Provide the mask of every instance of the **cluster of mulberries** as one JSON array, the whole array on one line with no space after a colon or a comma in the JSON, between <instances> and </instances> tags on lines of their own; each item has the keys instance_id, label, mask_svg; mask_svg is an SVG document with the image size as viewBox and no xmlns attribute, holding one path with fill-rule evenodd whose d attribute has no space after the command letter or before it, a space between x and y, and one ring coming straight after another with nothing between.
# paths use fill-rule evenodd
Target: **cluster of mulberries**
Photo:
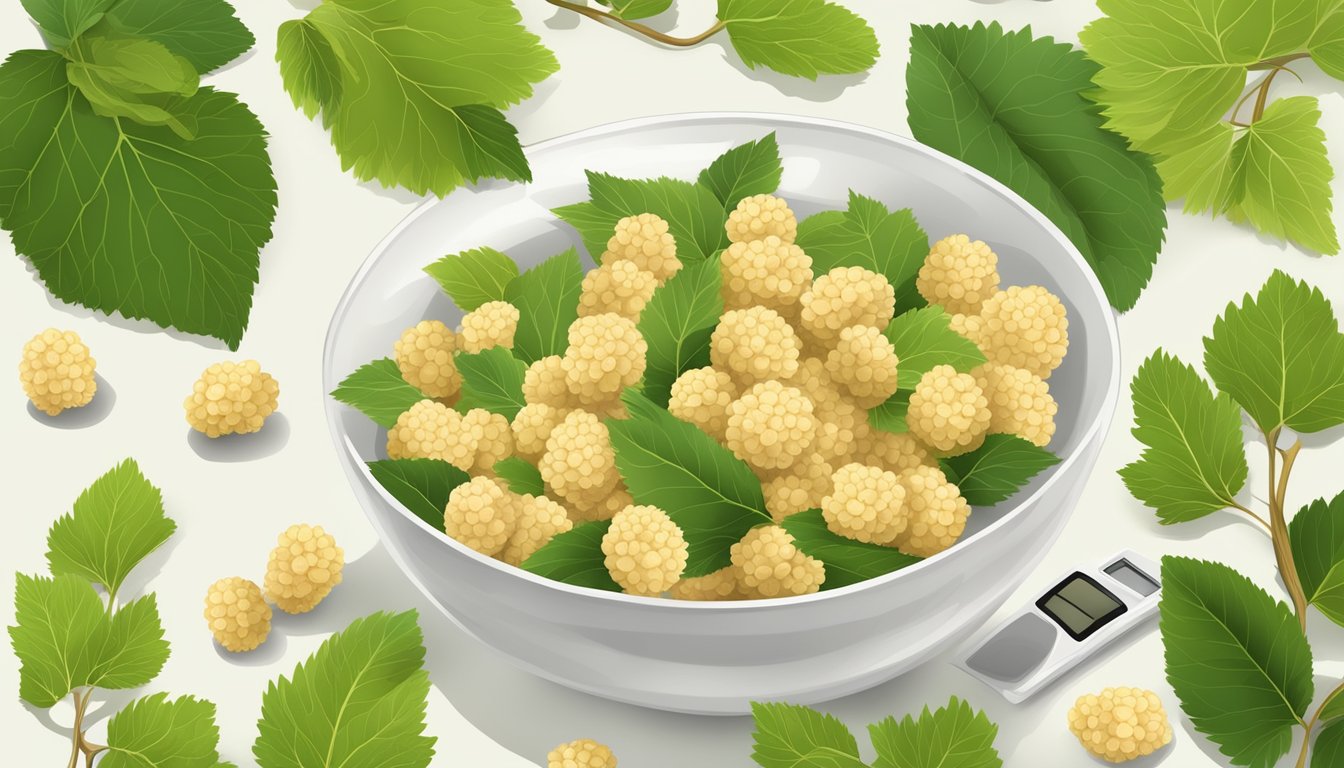
<instances>
[{"instance_id":1,"label":"cluster of mulberries","mask_svg":"<svg viewBox=\"0 0 1344 768\"><path fill-rule=\"evenodd\" d=\"M726 372L737 381L745 385L773 379L786 380L796 374L801 347L793 329L784 317L774 310L761 306L725 311L711 336L710 345L711 362L716 369Z\"/></svg>"},{"instance_id":2,"label":"cluster of mulberries","mask_svg":"<svg viewBox=\"0 0 1344 768\"><path fill-rule=\"evenodd\" d=\"M730 243L761 241L774 237L784 244L792 244L797 236L798 220L784 199L769 194L761 194L742 199L728 217L725 227Z\"/></svg>"},{"instance_id":3,"label":"cluster of mulberries","mask_svg":"<svg viewBox=\"0 0 1344 768\"><path fill-rule=\"evenodd\" d=\"M721 254L722 293L726 310L739 309L755 306L765 306L787 316L795 316L803 292L812 284L812 260L800 247L775 235L768 235L765 239L735 242Z\"/></svg>"},{"instance_id":4,"label":"cluster of mulberries","mask_svg":"<svg viewBox=\"0 0 1344 768\"><path fill-rule=\"evenodd\" d=\"M575 506L590 506L611 494L620 480L608 428L597 415L581 410L572 410L551 432L537 466L546 486L563 500Z\"/></svg>"},{"instance_id":5,"label":"cluster of mulberries","mask_svg":"<svg viewBox=\"0 0 1344 768\"><path fill-rule=\"evenodd\" d=\"M633 320L614 313L605 313L578 318L568 328L568 346L562 360L562 366L568 391L580 404L597 405L617 400L624 389L637 383L644 374L647 344Z\"/></svg>"},{"instance_id":6,"label":"cluster of mulberries","mask_svg":"<svg viewBox=\"0 0 1344 768\"><path fill-rule=\"evenodd\" d=\"M89 349L76 332L50 328L35 336L24 345L19 366L19 375L24 392L37 409L54 416L69 408L81 407L91 402L97 388L95 376L96 361L91 357Z\"/></svg>"},{"instance_id":7,"label":"cluster of mulberries","mask_svg":"<svg viewBox=\"0 0 1344 768\"><path fill-rule=\"evenodd\" d=\"M1120 687L1105 689L1098 694L1080 696L1068 713L1069 728L1088 752L1110 763L1124 762L1149 755L1169 743L1173 734L1172 727L1161 701L1155 693L1139 688Z\"/></svg>"},{"instance_id":8,"label":"cluster of mulberries","mask_svg":"<svg viewBox=\"0 0 1344 768\"><path fill-rule=\"evenodd\" d=\"M513 433L507 418L481 409L471 409L464 416L440 402L426 399L418 402L399 416L397 422L388 430L387 451L390 458L429 458L447 462L464 471L479 474L491 474L496 462L513 454Z\"/></svg>"},{"instance_id":9,"label":"cluster of mulberries","mask_svg":"<svg viewBox=\"0 0 1344 768\"><path fill-rule=\"evenodd\" d=\"M586 739L580 739L559 745L549 752L547 758L547 768L617 768L617 760L609 747L598 742Z\"/></svg>"},{"instance_id":10,"label":"cluster of mulberries","mask_svg":"<svg viewBox=\"0 0 1344 768\"><path fill-rule=\"evenodd\" d=\"M823 517L829 529L839 534L858 541L883 545L892 543L908 526L906 491L897 474L880 468L852 462L837 469L831 479L832 490L821 502Z\"/></svg>"},{"instance_id":11,"label":"cluster of mulberries","mask_svg":"<svg viewBox=\"0 0 1344 768\"><path fill-rule=\"evenodd\" d=\"M637 322L640 314L658 286L659 280L653 273L639 268L635 262L623 259L604 264L588 273L582 281L578 307L578 316L584 317L609 313L613 313Z\"/></svg>"},{"instance_id":12,"label":"cluster of mulberries","mask_svg":"<svg viewBox=\"0 0 1344 768\"><path fill-rule=\"evenodd\" d=\"M821 561L807 555L797 548L792 535L777 524L754 528L730 549L732 567L738 571L739 587L748 597L769 598L808 594L818 591L825 578L825 568Z\"/></svg>"},{"instance_id":13,"label":"cluster of mulberries","mask_svg":"<svg viewBox=\"0 0 1344 768\"><path fill-rule=\"evenodd\" d=\"M209 628L218 644L231 652L243 652L253 650L267 639L271 628L272 610L263 597L261 588L253 581L239 577L228 577L217 581L208 588L205 600L204 616Z\"/></svg>"},{"instance_id":14,"label":"cluster of mulberries","mask_svg":"<svg viewBox=\"0 0 1344 768\"><path fill-rule=\"evenodd\" d=\"M893 286L881 275L857 266L834 268L814 281L810 289L802 294L799 323L806 337L822 343L830 343L839 338L842 330L854 326L863 326L884 329L894 317L895 305L895 292Z\"/></svg>"},{"instance_id":15,"label":"cluster of mulberries","mask_svg":"<svg viewBox=\"0 0 1344 768\"><path fill-rule=\"evenodd\" d=\"M476 353L495 347L512 348L520 316L519 310L511 304L501 301L491 301L481 305L463 317L459 337L460 348L467 353Z\"/></svg>"},{"instance_id":16,"label":"cluster of mulberries","mask_svg":"<svg viewBox=\"0 0 1344 768\"><path fill-rule=\"evenodd\" d=\"M670 413L677 418L692 424L719 440L725 439L728 420L728 408L738 396L738 389L728 373L709 367L687 370L672 383L667 409Z\"/></svg>"},{"instance_id":17,"label":"cluster of mulberries","mask_svg":"<svg viewBox=\"0 0 1344 768\"><path fill-rule=\"evenodd\" d=\"M403 379L431 397L447 402L456 397L461 389L462 379L454 361L453 356L458 347L457 333L438 320L425 320L405 330L400 338L394 345L394 356Z\"/></svg>"},{"instance_id":18,"label":"cluster of mulberries","mask_svg":"<svg viewBox=\"0 0 1344 768\"><path fill-rule=\"evenodd\" d=\"M815 438L816 426L811 400L798 389L774 380L768 380L754 385L729 405L725 444L743 461L761 470L774 470L788 468L807 452Z\"/></svg>"},{"instance_id":19,"label":"cluster of mulberries","mask_svg":"<svg viewBox=\"0 0 1344 768\"><path fill-rule=\"evenodd\" d=\"M666 512L653 506L631 504L611 517L611 523L601 542L601 549L605 557L605 566L615 582L627 593L648 596L659 596L676 584L684 572L688 558L688 546L681 530L668 516Z\"/></svg>"},{"instance_id":20,"label":"cluster of mulberries","mask_svg":"<svg viewBox=\"0 0 1344 768\"><path fill-rule=\"evenodd\" d=\"M623 218L616 223L612 237L608 241L606 251L601 255L600 264L606 265L621 261L630 261L640 270L651 273L660 285L664 283L682 268L682 263L678 258L675 237L670 233L668 223L660 217L650 212Z\"/></svg>"},{"instance_id":21,"label":"cluster of mulberries","mask_svg":"<svg viewBox=\"0 0 1344 768\"><path fill-rule=\"evenodd\" d=\"M956 455L976 449L982 444L990 426L991 416L988 399L974 376L966 373L958 373L951 365L938 365L924 374L910 395L907 422L910 433L925 444L946 455Z\"/></svg>"},{"instance_id":22,"label":"cluster of mulberries","mask_svg":"<svg viewBox=\"0 0 1344 768\"><path fill-rule=\"evenodd\" d=\"M194 384L192 393L184 402L185 417L192 428L213 438L231 434L244 434L259 431L278 405L279 383L261 368L255 359L239 363L223 362L210 365Z\"/></svg>"}]
</instances>

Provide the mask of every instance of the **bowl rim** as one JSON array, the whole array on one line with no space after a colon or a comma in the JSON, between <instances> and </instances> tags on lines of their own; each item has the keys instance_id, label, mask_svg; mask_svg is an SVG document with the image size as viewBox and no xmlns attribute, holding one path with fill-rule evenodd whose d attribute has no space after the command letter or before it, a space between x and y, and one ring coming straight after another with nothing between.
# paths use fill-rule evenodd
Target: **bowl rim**
<instances>
[{"instance_id":1,"label":"bowl rim","mask_svg":"<svg viewBox=\"0 0 1344 768\"><path fill-rule=\"evenodd\" d=\"M1077 448L1053 467L1044 482L989 525L942 552L901 569L843 587L797 596L731 601L693 601L641 596L568 584L529 572L472 550L413 514L374 479L365 461L340 426L340 409L347 407L330 396L325 375L330 369L338 327L361 284L393 242L427 211L450 198L428 196L377 243L352 276L333 311L324 342L323 357L323 400L329 428L336 450L362 474L365 482L404 518L465 555L506 575L577 597L670 611L758 611L842 599L848 595L879 587L909 573L920 572L973 549L977 543L1022 514L1076 464L1090 442L1107 429L1118 404L1121 381L1121 349L1115 313L1093 269L1057 225L1010 188L980 170L909 137L852 122L828 118L759 111L706 111L638 117L575 130L526 146L528 157L578 143L648 128L733 122L758 122L775 127L822 128L855 134L894 144L929 157L967 175L1016 205L1047 232L1082 269L1093 299L1102 309L1105 331L1111 347L1110 363L1115 374L1110 380L1096 416L1081 434ZM382 525L372 521L380 534Z\"/></svg>"}]
</instances>

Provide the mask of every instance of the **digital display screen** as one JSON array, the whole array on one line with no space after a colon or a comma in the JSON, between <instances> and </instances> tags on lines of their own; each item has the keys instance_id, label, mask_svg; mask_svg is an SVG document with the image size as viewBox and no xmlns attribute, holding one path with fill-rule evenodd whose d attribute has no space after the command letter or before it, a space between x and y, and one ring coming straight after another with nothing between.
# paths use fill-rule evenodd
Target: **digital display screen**
<instances>
[{"instance_id":1,"label":"digital display screen","mask_svg":"<svg viewBox=\"0 0 1344 768\"><path fill-rule=\"evenodd\" d=\"M1037 607L1053 619L1075 640L1082 640L1125 612L1126 606L1111 593L1091 578L1080 572L1075 572L1037 601Z\"/></svg>"},{"instance_id":2,"label":"digital display screen","mask_svg":"<svg viewBox=\"0 0 1344 768\"><path fill-rule=\"evenodd\" d=\"M1159 589L1159 585L1149 576L1135 567L1126 560L1122 559L1105 568L1105 573L1111 576L1126 587L1143 596L1151 595Z\"/></svg>"}]
</instances>

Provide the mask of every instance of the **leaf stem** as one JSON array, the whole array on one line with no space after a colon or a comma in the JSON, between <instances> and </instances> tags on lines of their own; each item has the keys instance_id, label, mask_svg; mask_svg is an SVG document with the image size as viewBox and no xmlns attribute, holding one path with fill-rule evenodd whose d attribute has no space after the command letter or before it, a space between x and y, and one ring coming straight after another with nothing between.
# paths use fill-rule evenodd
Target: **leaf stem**
<instances>
[{"instance_id":1,"label":"leaf stem","mask_svg":"<svg viewBox=\"0 0 1344 768\"><path fill-rule=\"evenodd\" d=\"M85 737L83 722L94 690L89 686L82 695L79 690L71 691L75 707L75 718L72 726L71 743L71 754L66 768L78 768L79 759L82 754L87 768L92 768L95 756L109 748L89 741Z\"/></svg>"},{"instance_id":2,"label":"leaf stem","mask_svg":"<svg viewBox=\"0 0 1344 768\"><path fill-rule=\"evenodd\" d=\"M1281 469L1276 467L1280 452L1276 444L1282 428L1277 427L1265 435L1267 441L1269 462L1269 484L1270 532L1280 576L1289 594L1301 629L1305 634L1307 618L1307 603L1292 553L1285 516L1286 494L1291 471L1302 445L1300 440L1282 454L1283 460Z\"/></svg>"},{"instance_id":3,"label":"leaf stem","mask_svg":"<svg viewBox=\"0 0 1344 768\"><path fill-rule=\"evenodd\" d=\"M1263 115L1267 102L1269 90L1275 77L1280 72L1285 70L1282 66L1277 66L1270 71L1259 88L1253 108L1250 122L1253 124L1259 120Z\"/></svg>"},{"instance_id":4,"label":"leaf stem","mask_svg":"<svg viewBox=\"0 0 1344 768\"><path fill-rule=\"evenodd\" d=\"M1258 523L1268 532L1272 534L1272 528L1269 521L1264 517L1245 506L1234 501L1231 507L1244 513Z\"/></svg>"},{"instance_id":5,"label":"leaf stem","mask_svg":"<svg viewBox=\"0 0 1344 768\"><path fill-rule=\"evenodd\" d=\"M556 7L570 10L597 21L614 23L662 44L677 47L688 47L697 45L725 28L726 24L720 20L703 33L689 37L679 37L666 34L639 22L625 19L615 14L566 0L545 0Z\"/></svg>"},{"instance_id":6,"label":"leaf stem","mask_svg":"<svg viewBox=\"0 0 1344 768\"><path fill-rule=\"evenodd\" d=\"M1260 70L1281 69L1291 62L1303 59L1310 58L1310 52L1298 52L1264 60L1250 66L1249 69L1253 71Z\"/></svg>"},{"instance_id":7,"label":"leaf stem","mask_svg":"<svg viewBox=\"0 0 1344 768\"><path fill-rule=\"evenodd\" d=\"M1331 691L1316 710L1310 719L1305 724L1305 733L1301 749L1296 764L1297 768L1305 768L1307 764L1308 749L1311 733L1325 710L1335 698L1344 693L1344 682L1342 682Z\"/></svg>"}]
</instances>

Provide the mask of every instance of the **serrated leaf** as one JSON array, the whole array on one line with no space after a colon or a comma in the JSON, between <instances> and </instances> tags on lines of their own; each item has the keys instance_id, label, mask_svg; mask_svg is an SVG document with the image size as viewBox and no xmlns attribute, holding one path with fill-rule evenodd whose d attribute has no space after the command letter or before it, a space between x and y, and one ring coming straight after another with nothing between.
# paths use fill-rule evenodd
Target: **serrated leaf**
<instances>
[{"instance_id":1,"label":"serrated leaf","mask_svg":"<svg viewBox=\"0 0 1344 768\"><path fill-rule=\"evenodd\" d=\"M1241 408L1225 393L1214 393L1194 369L1159 349L1142 364L1130 385L1135 414L1134 437L1146 447L1139 459L1118 471L1130 491L1140 501L1155 510L1162 524L1190 521L1236 504L1236 496L1245 486L1248 470L1241 424Z\"/></svg>"},{"instance_id":2,"label":"serrated leaf","mask_svg":"<svg viewBox=\"0 0 1344 768\"><path fill-rule=\"evenodd\" d=\"M191 63L198 73L205 74L226 64L251 49L256 39L236 16L232 5L225 0L199 0L166 4L156 0L116 0L92 31L152 40L165 46Z\"/></svg>"},{"instance_id":3,"label":"serrated leaf","mask_svg":"<svg viewBox=\"0 0 1344 768\"><path fill-rule=\"evenodd\" d=\"M445 292L463 312L471 312L487 302L506 300L506 289L510 282L519 276L518 266L508 255L490 248L480 248L456 254L448 255L425 267L424 271L437 281Z\"/></svg>"},{"instance_id":4,"label":"serrated leaf","mask_svg":"<svg viewBox=\"0 0 1344 768\"><path fill-rule=\"evenodd\" d=\"M1310 768L1334 768L1340 765L1344 765L1344 722L1335 722L1324 727L1317 736L1312 748Z\"/></svg>"},{"instance_id":5,"label":"serrated leaf","mask_svg":"<svg viewBox=\"0 0 1344 768\"><path fill-rule=\"evenodd\" d=\"M1307 601L1336 623L1344 626L1344 492L1331 500L1317 499L1297 512L1288 526L1291 547L1297 573Z\"/></svg>"},{"instance_id":6,"label":"serrated leaf","mask_svg":"<svg viewBox=\"0 0 1344 768\"><path fill-rule=\"evenodd\" d=\"M511 421L526 403L522 393L522 387L527 366L521 361L515 358L510 350L502 347L493 347L478 353L456 353L455 362L463 380L461 396L455 408L463 413L475 408L482 408L492 413L501 414Z\"/></svg>"},{"instance_id":7,"label":"serrated leaf","mask_svg":"<svg viewBox=\"0 0 1344 768\"><path fill-rule=\"evenodd\" d=\"M815 80L819 74L852 74L866 71L875 64L879 54L879 45L875 33L863 18L844 7L824 0L718 0L718 18L726 28L733 48L750 69L763 66L783 74Z\"/></svg>"},{"instance_id":8,"label":"serrated leaf","mask_svg":"<svg viewBox=\"0 0 1344 768\"><path fill-rule=\"evenodd\" d=\"M728 211L733 210L742 199L755 195L773 193L778 189L782 175L782 166L776 134L772 132L758 140L739 145L729 150L715 160L698 175L697 183L710 191Z\"/></svg>"},{"instance_id":9,"label":"serrated leaf","mask_svg":"<svg viewBox=\"0 0 1344 768\"><path fill-rule=\"evenodd\" d=\"M891 398L868 411L867 420L871 428L898 434L908 432L907 416L909 404L909 400L912 390L899 390Z\"/></svg>"},{"instance_id":10,"label":"serrated leaf","mask_svg":"<svg viewBox=\"0 0 1344 768\"><path fill-rule=\"evenodd\" d=\"M56 520L50 528L47 539L47 560L53 575L70 574L101 585L111 594L116 594L125 579L138 563L170 538L176 529L175 523L165 515L160 491L145 478L134 460L128 459L99 478L76 499L72 511Z\"/></svg>"},{"instance_id":11,"label":"serrated leaf","mask_svg":"<svg viewBox=\"0 0 1344 768\"><path fill-rule=\"evenodd\" d=\"M1051 452L1015 435L991 434L986 437L984 443L977 449L961 455L940 460L940 464L949 480L956 484L967 502L973 506L991 506L1011 497L1037 474L1059 463L1060 459Z\"/></svg>"},{"instance_id":12,"label":"serrated leaf","mask_svg":"<svg viewBox=\"0 0 1344 768\"><path fill-rule=\"evenodd\" d=\"M258 250L270 237L277 202L262 124L231 94L204 87L182 103L176 117L195 128L195 139L185 140L168 128L100 117L65 77L65 59L49 51L19 51L0 68L0 164L0 225L11 232L17 252L27 257L53 295L60 300L221 339L235 350L247 325L258 268Z\"/></svg>"},{"instance_id":13,"label":"serrated leaf","mask_svg":"<svg viewBox=\"0 0 1344 768\"><path fill-rule=\"evenodd\" d=\"M570 530L557 534L546 544L524 561L521 567L525 570L543 577L568 584L602 590L619 592L623 589L614 581L605 565L605 556L601 549L601 542L611 524L609 520L580 523Z\"/></svg>"},{"instance_id":14,"label":"serrated leaf","mask_svg":"<svg viewBox=\"0 0 1344 768\"><path fill-rule=\"evenodd\" d=\"M973 710L967 702L953 697L946 706L931 712L926 705L917 719L908 715L899 722L892 716L868 728L877 755L873 768L1001 768L1003 762L993 744L999 728L981 711Z\"/></svg>"},{"instance_id":15,"label":"serrated leaf","mask_svg":"<svg viewBox=\"0 0 1344 768\"><path fill-rule=\"evenodd\" d=\"M685 264L711 257L729 244L724 226L726 218L723 206L707 187L681 180L666 178L631 180L589 170L588 175L590 201L557 208L552 212L578 230L591 257L598 262L617 223L621 218L646 213L656 214L668 222L670 232L676 241L678 258Z\"/></svg>"},{"instance_id":16,"label":"serrated leaf","mask_svg":"<svg viewBox=\"0 0 1344 768\"><path fill-rule=\"evenodd\" d=\"M399 416L421 400L430 399L424 393L404 380L396 362L387 357L366 364L345 378L331 394L336 400L356 408L380 426L391 428L395 424Z\"/></svg>"},{"instance_id":17,"label":"serrated leaf","mask_svg":"<svg viewBox=\"0 0 1344 768\"><path fill-rule=\"evenodd\" d=\"M310 120L321 110L335 108L341 94L341 70L338 58L330 43L315 26L305 19L294 19L282 23L278 28L276 57L285 89L290 95L295 107L300 108Z\"/></svg>"},{"instance_id":18,"label":"serrated leaf","mask_svg":"<svg viewBox=\"0 0 1344 768\"><path fill-rule=\"evenodd\" d=\"M446 461L414 458L367 462L374 479L407 509L436 530L442 530L444 526L444 513L449 495L453 489L469 480L469 475Z\"/></svg>"},{"instance_id":19,"label":"serrated leaf","mask_svg":"<svg viewBox=\"0 0 1344 768\"><path fill-rule=\"evenodd\" d=\"M752 702L752 711L755 725L752 759L763 768L867 768L860 759L856 740L846 726L834 717L800 705Z\"/></svg>"},{"instance_id":20,"label":"serrated leaf","mask_svg":"<svg viewBox=\"0 0 1344 768\"><path fill-rule=\"evenodd\" d=\"M760 483L747 464L698 428L681 421L639 394L627 389L623 399L630 413L630 419L607 421L618 469L636 503L660 507L682 530L689 547L689 556L684 578L704 576L730 564L729 548L757 524L773 522L766 509Z\"/></svg>"},{"instance_id":21,"label":"serrated leaf","mask_svg":"<svg viewBox=\"0 0 1344 768\"><path fill-rule=\"evenodd\" d=\"M1215 323L1211 337L1205 338L1205 367L1217 387L1232 396L1267 434L1285 425L1299 432L1312 433L1344 423L1344 338L1331 305L1321 291L1276 270L1253 299L1248 293L1239 306L1231 303Z\"/></svg>"},{"instance_id":22,"label":"serrated leaf","mask_svg":"<svg viewBox=\"0 0 1344 768\"><path fill-rule=\"evenodd\" d=\"M1083 96L1091 90L1098 67L1080 52L1047 38L1033 39L1029 30L1005 33L997 23L971 26L914 26L911 42L911 62L907 72L907 104L911 131L918 140L973 166L1005 184L1055 223L1093 267L1112 304L1121 311L1131 308L1146 285L1165 235L1166 218L1161 184L1150 158L1130 149L1123 138L1104 129L1096 106Z\"/></svg>"},{"instance_id":23,"label":"serrated leaf","mask_svg":"<svg viewBox=\"0 0 1344 768\"><path fill-rule=\"evenodd\" d=\"M1313 697L1312 656L1308 643L1289 607L1275 599L1244 576L1219 563L1167 556L1162 563L1161 633L1165 649L1167 677L1192 724L1237 765L1252 768L1270 768L1290 749L1294 732Z\"/></svg>"},{"instance_id":24,"label":"serrated leaf","mask_svg":"<svg viewBox=\"0 0 1344 768\"><path fill-rule=\"evenodd\" d=\"M521 457L513 456L500 460L495 464L494 469L499 478L505 481L512 492L518 494L529 494L535 496L545 495L546 489L538 468Z\"/></svg>"},{"instance_id":25,"label":"serrated leaf","mask_svg":"<svg viewBox=\"0 0 1344 768\"><path fill-rule=\"evenodd\" d=\"M847 211L825 211L804 219L799 225L797 243L812 257L814 274L819 276L837 267L858 266L883 275L896 290L896 311L900 313L913 308L923 307L926 303L915 288L915 278L929 251L928 237L907 208L891 212L881 203L850 190Z\"/></svg>"},{"instance_id":26,"label":"serrated leaf","mask_svg":"<svg viewBox=\"0 0 1344 768\"><path fill-rule=\"evenodd\" d=\"M215 707L213 703L190 696L169 700L166 693L158 693L133 701L113 716L108 724L107 750L97 763L104 768L215 768L220 764L217 750L219 733L215 720Z\"/></svg>"},{"instance_id":27,"label":"serrated leaf","mask_svg":"<svg viewBox=\"0 0 1344 768\"><path fill-rule=\"evenodd\" d=\"M892 320L883 333L892 344L898 360L898 384L901 389L913 390L925 373L940 365L951 365L959 372L966 372L986 362L985 356L975 343L951 329L949 315L941 307L931 306L905 312Z\"/></svg>"},{"instance_id":28,"label":"serrated leaf","mask_svg":"<svg viewBox=\"0 0 1344 768\"><path fill-rule=\"evenodd\" d=\"M37 23L45 40L54 48L63 48L71 43L75 38L98 22L115 0L21 0L21 4L30 17Z\"/></svg>"},{"instance_id":29,"label":"serrated leaf","mask_svg":"<svg viewBox=\"0 0 1344 768\"><path fill-rule=\"evenodd\" d=\"M577 251L572 248L546 260L511 280L505 290L505 299L521 311L513 349L514 355L525 363L530 364L546 356L563 354L568 344L568 328L576 319L583 274Z\"/></svg>"},{"instance_id":30,"label":"serrated leaf","mask_svg":"<svg viewBox=\"0 0 1344 768\"><path fill-rule=\"evenodd\" d=\"M856 584L907 567L922 559L903 553L894 548L861 542L830 532L819 508L787 516L780 524L793 537L799 550L823 563L825 567L825 578L821 586L823 591Z\"/></svg>"},{"instance_id":31,"label":"serrated leaf","mask_svg":"<svg viewBox=\"0 0 1344 768\"><path fill-rule=\"evenodd\" d=\"M713 330L723 312L723 301L721 293L721 272L716 261L707 260L683 268L656 291L641 313L638 328L648 347L642 392L647 398L657 405L665 407L674 381L687 370L709 365L709 344Z\"/></svg>"},{"instance_id":32,"label":"serrated leaf","mask_svg":"<svg viewBox=\"0 0 1344 768\"><path fill-rule=\"evenodd\" d=\"M264 696L253 753L261 768L308 768L339 765L348 768L426 768L433 758L436 738L423 735L429 680L423 668L425 649L415 610L397 614L377 613L357 620L328 640L287 678L283 676L270 684Z\"/></svg>"}]
</instances>

